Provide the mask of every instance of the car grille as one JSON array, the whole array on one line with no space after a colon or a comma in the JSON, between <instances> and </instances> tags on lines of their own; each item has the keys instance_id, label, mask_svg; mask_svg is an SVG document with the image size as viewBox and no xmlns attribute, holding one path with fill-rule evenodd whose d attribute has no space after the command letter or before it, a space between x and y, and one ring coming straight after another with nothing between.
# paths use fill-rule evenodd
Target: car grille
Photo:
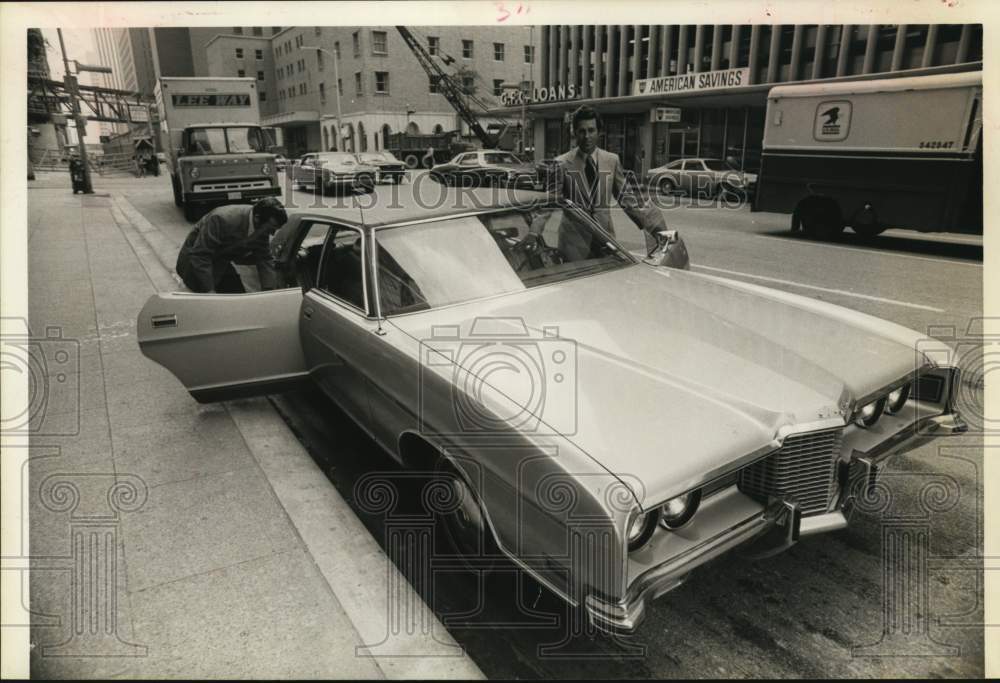
<instances>
[{"instance_id":1,"label":"car grille","mask_svg":"<svg viewBox=\"0 0 1000 683\"><path fill-rule=\"evenodd\" d=\"M255 181L231 181L227 182L219 181L208 183L198 183L193 185L192 192L228 191L270 188L271 184L269 180L257 180Z\"/></svg>"},{"instance_id":2,"label":"car grille","mask_svg":"<svg viewBox=\"0 0 1000 683\"><path fill-rule=\"evenodd\" d=\"M737 481L739 489L746 494L765 502L772 496L797 501L803 515L821 513L827 511L833 492L837 460L840 452L843 428L832 429L792 435L786 438L781 448L763 459L741 470Z\"/></svg>"}]
</instances>

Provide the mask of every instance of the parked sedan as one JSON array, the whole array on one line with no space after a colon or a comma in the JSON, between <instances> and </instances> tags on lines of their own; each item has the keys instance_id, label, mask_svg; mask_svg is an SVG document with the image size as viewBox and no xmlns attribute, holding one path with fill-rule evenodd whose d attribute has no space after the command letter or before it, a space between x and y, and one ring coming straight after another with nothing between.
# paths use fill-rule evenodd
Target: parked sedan
<instances>
[{"instance_id":1,"label":"parked sedan","mask_svg":"<svg viewBox=\"0 0 1000 683\"><path fill-rule=\"evenodd\" d=\"M692 195L698 194L712 196L718 195L724 187L741 194L749 194L757 178L756 174L739 171L724 161L717 159L689 158L674 161L662 166L650 169L647 174L648 187L664 193L679 191Z\"/></svg>"},{"instance_id":2,"label":"parked sedan","mask_svg":"<svg viewBox=\"0 0 1000 683\"><path fill-rule=\"evenodd\" d=\"M504 205L477 211L444 207L361 217L325 209L292 211L276 256L300 287L238 296L171 293L152 296L138 316L138 340L143 354L169 369L200 402L267 393L313 380L402 465L436 473L437 489L425 489L423 500L467 561L486 563L504 555L564 600L583 609L598 628L629 633L641 623L649 602L681 584L692 570L727 551L752 543L761 554L786 549L800 537L846 528L854 501L869 497L886 460L932 437L964 429L952 402L959 380L943 345L895 324L814 299L683 269L664 268L657 253L642 262L572 204L506 200ZM444 562L454 572L454 556L430 556L431 572ZM378 473L384 489L394 474Z\"/></svg>"},{"instance_id":3,"label":"parked sedan","mask_svg":"<svg viewBox=\"0 0 1000 683\"><path fill-rule=\"evenodd\" d=\"M299 163L292 166L290 172L294 189L314 188L318 187L324 192L347 189L365 192L373 192L377 171L375 166L361 163L355 154L346 152L325 152L323 153L309 153L302 156Z\"/></svg>"},{"instance_id":4,"label":"parked sedan","mask_svg":"<svg viewBox=\"0 0 1000 683\"><path fill-rule=\"evenodd\" d=\"M386 180L394 184L399 184L406 176L407 166L388 151L379 151L377 152L362 152L357 155L361 163L376 167L377 171L376 182L380 183Z\"/></svg>"},{"instance_id":5,"label":"parked sedan","mask_svg":"<svg viewBox=\"0 0 1000 683\"><path fill-rule=\"evenodd\" d=\"M525 162L511 152L496 150L476 150L458 154L449 162L431 167L431 177L442 184L478 187L483 186L507 186L523 188L535 188L538 184L538 176L534 165Z\"/></svg>"}]
</instances>

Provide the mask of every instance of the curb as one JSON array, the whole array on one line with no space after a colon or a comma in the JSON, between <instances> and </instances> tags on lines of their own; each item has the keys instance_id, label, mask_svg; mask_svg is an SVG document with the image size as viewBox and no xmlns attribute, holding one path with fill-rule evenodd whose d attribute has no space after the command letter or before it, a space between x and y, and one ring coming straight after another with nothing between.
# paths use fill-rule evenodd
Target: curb
<instances>
[{"instance_id":1,"label":"curb","mask_svg":"<svg viewBox=\"0 0 1000 683\"><path fill-rule=\"evenodd\" d=\"M485 679L484 674L451 635L382 549L294 435L267 398L225 402L226 409L310 556L359 636L354 657L370 657L387 679ZM179 279L166 264L171 262L178 249L119 193L112 193L112 214L154 285L161 291L176 290Z\"/></svg>"}]
</instances>

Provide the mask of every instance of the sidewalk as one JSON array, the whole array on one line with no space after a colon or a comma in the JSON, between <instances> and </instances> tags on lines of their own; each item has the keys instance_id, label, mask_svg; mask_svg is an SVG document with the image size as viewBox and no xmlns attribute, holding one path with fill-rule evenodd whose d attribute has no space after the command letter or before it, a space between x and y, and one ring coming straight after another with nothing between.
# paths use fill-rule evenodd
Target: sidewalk
<instances>
[{"instance_id":1,"label":"sidewalk","mask_svg":"<svg viewBox=\"0 0 1000 683\"><path fill-rule=\"evenodd\" d=\"M153 292L177 289L172 274L116 201L112 185L87 196L69 194L68 178L62 188L56 179L29 185L29 321L34 338L44 337L47 327L58 326L63 338L40 341L46 352L63 350L58 378L50 365L45 405L33 414L30 469L31 636L32 677L305 678L482 678L480 672L406 582L265 399L198 405L171 374L139 353L134 321L142 305Z\"/></svg>"}]
</instances>

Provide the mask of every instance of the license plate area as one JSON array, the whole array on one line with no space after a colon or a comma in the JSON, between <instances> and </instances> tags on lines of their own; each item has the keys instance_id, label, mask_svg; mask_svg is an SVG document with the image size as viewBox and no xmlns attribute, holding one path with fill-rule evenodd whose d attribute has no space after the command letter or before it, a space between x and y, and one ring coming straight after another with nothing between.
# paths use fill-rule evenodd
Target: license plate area
<instances>
[{"instance_id":1,"label":"license plate area","mask_svg":"<svg viewBox=\"0 0 1000 683\"><path fill-rule=\"evenodd\" d=\"M237 200L242 198L242 193L238 191L234 192L228 192L227 194L227 198L233 200L233 199L237 199Z\"/></svg>"}]
</instances>

